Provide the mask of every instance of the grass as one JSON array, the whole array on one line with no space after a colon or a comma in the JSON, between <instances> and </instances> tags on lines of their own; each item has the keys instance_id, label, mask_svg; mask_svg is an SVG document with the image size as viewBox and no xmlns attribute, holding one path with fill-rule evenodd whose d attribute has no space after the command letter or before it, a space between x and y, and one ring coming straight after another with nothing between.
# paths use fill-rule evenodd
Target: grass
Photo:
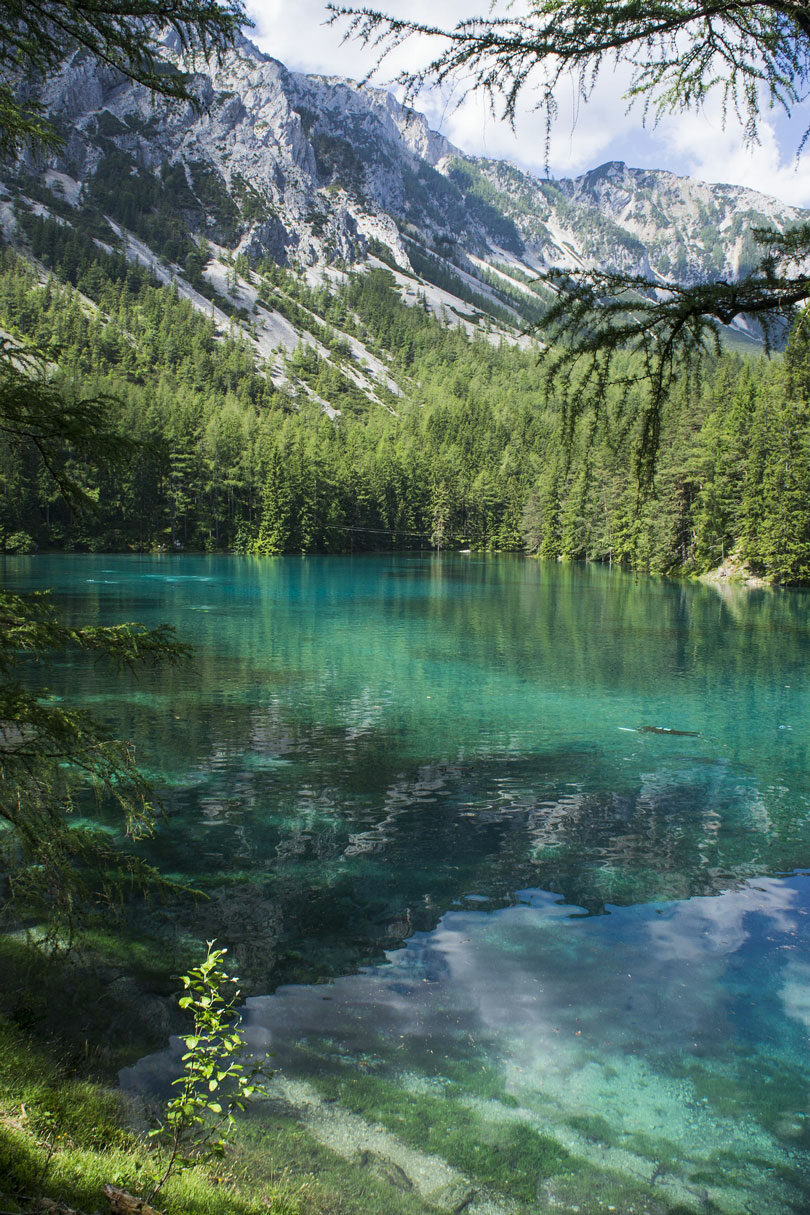
<instances>
[{"instance_id":1,"label":"grass","mask_svg":"<svg viewBox=\"0 0 810 1215\"><path fill-rule=\"evenodd\" d=\"M132 1129L144 1116L120 1091L78 1074L70 1052L63 1056L57 1043L43 1044L0 1013L0 1210L25 1215L41 1197L57 1200L88 1214L102 1206L102 1186L108 1182L141 1196L158 1164L144 1134ZM504 1195L516 1211L537 1212L539 1199L589 1212L648 1210L649 1189L638 1181L572 1157L554 1139L510 1118L486 1119L454 1096L407 1092L379 1077L354 1073L320 1078L319 1087L365 1118L384 1125L402 1141L447 1161L483 1190ZM356 1159L348 1160L316 1141L290 1108L270 1101L238 1125L235 1143L221 1166L193 1169L171 1180L157 1202L169 1215L261 1215L424 1215L433 1210L417 1193L398 1190ZM657 1193L655 1210L673 1215L688 1211ZM607 1138L607 1128L598 1116L579 1128Z\"/></svg>"},{"instance_id":2,"label":"grass","mask_svg":"<svg viewBox=\"0 0 810 1215\"><path fill-rule=\"evenodd\" d=\"M82 1212L96 1212L103 1203L103 1184L112 1183L139 1197L146 1193L159 1165L146 1134L132 1130L132 1124L143 1120L142 1112L117 1089L73 1075L71 1066L0 1015L0 1210L21 1214L34 1210L42 1197L57 1200ZM171 1180L155 1203L170 1215L367 1215L371 1210L393 1215L423 1215L428 1209L416 1193L400 1193L365 1169L318 1143L290 1114L266 1104L257 1116L241 1121L224 1164L190 1170Z\"/></svg>"},{"instance_id":3,"label":"grass","mask_svg":"<svg viewBox=\"0 0 810 1215\"><path fill-rule=\"evenodd\" d=\"M105 1183L115 1184L139 1196L148 1190L159 1163L146 1137L130 1129L134 1111L120 1092L74 1075L52 1052L32 1043L29 1037L2 1017L0 1021L0 1197L4 1211L27 1211L33 1202L47 1196L87 1212L98 1208ZM238 1175L236 1158L215 1174L208 1168L194 1168L170 1180L159 1201L166 1211L194 1215L300 1215L305 1182L269 1181L259 1185Z\"/></svg>"},{"instance_id":4,"label":"grass","mask_svg":"<svg viewBox=\"0 0 810 1215\"><path fill-rule=\"evenodd\" d=\"M114 1087L118 1069L164 1044L169 1030L150 1008L157 1005L164 1017L174 1009L177 983L171 976L189 967L190 945L167 952L161 942L128 936L118 924L112 933L100 925L85 936L81 953L50 957L31 947L22 935L0 935L0 1192L0 1211L31 1212L42 1197L62 1202L84 1213L106 1208L101 1189L107 1182L142 1197L158 1169L142 1108ZM155 1202L170 1215L362 1215L383 1210L388 1215L422 1215L428 1209L416 1194L400 1193L363 1168L319 1144L287 1110L281 1113L265 1104L259 1116L241 1121L223 1165L190 1170L171 1180Z\"/></svg>"},{"instance_id":5,"label":"grass","mask_svg":"<svg viewBox=\"0 0 810 1215\"><path fill-rule=\"evenodd\" d=\"M147 1138L145 1111L114 1087L117 1068L166 1043L166 1024L149 1012L150 1000L165 1015L174 1008L172 970L187 963L183 956L164 962L155 944L99 931L82 955L48 959L17 936L0 936L0 1183L0 1211L26 1215L42 1197L57 1200L87 1215L105 1206L101 1191L106 1182L143 1197L158 1169L153 1142ZM404 1144L449 1163L478 1190L505 1197L514 1211L535 1212L540 1201L578 1207L582 1212L644 1210L650 1187L571 1153L555 1138L509 1115L517 1102L503 1093L499 1068L488 1066L486 1055L439 1062L416 1068L434 1083L405 1092L398 1080L352 1068L332 1067L314 1051L312 1084L371 1124L382 1124ZM240 1121L225 1161L174 1176L156 1201L170 1215L405 1215L425 1215L436 1208L386 1174L385 1161L367 1152L348 1159L317 1141L292 1107L268 1101L252 1116ZM595 1113L570 1119L569 1126L598 1147L615 1139L609 1121ZM657 1209L672 1213L678 1209L656 1192ZM622 1147L651 1149L620 1136Z\"/></svg>"}]
</instances>

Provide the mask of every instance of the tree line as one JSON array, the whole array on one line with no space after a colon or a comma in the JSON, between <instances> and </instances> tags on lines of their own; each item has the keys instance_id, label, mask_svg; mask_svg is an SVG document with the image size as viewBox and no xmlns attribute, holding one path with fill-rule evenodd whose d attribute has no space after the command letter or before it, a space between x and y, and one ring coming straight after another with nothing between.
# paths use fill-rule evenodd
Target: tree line
<instances>
[{"instance_id":1,"label":"tree line","mask_svg":"<svg viewBox=\"0 0 810 1215\"><path fill-rule=\"evenodd\" d=\"M63 391L114 400L114 425L135 444L115 471L84 461L66 445L61 459L95 499L95 510L76 515L41 469L35 448L8 442L0 450L5 491L0 502L0 533L5 551L31 551L36 546L85 550L174 548L266 554L432 546L534 552L544 557L612 561L659 573L701 573L734 553L767 577L790 584L810 579L810 369L805 322L799 318L785 357L769 360L725 352L711 359L698 379L686 367L676 376L665 407L654 483L640 483L635 465L645 414L645 386L608 388L600 405L581 414L566 442L562 435L562 397L546 381L536 353L492 336L487 321L473 337L423 306L406 306L385 268L349 274L341 287L312 287L292 272L266 262L251 272L266 302L317 336L321 349L302 344L286 358L289 383L278 387L259 367L241 328L219 336L213 322L150 273L65 223L20 214L30 251L51 272L44 277L27 258L7 248L0 259L0 324L44 352ZM384 364L400 395L378 383L375 402L356 383L358 364L345 335L356 336ZM625 354L619 380L633 380L634 356ZM333 419L322 410L321 399L341 412Z\"/></svg>"}]
</instances>

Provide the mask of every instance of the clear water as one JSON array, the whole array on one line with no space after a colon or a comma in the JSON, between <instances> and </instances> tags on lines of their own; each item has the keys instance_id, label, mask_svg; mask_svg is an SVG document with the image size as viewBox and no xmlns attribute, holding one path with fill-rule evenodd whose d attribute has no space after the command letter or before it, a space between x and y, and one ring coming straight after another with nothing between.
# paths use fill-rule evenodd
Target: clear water
<instances>
[{"instance_id":1,"label":"clear water","mask_svg":"<svg viewBox=\"0 0 810 1215\"><path fill-rule=\"evenodd\" d=\"M319 1142L376 1174L410 1210L783 1213L810 1211L810 765L810 594L727 592L608 571L507 558L395 556L294 559L67 557L5 560L5 579L17 587L54 586L60 605L80 619L170 621L198 650L193 667L123 681L67 662L53 670L52 686L135 736L142 759L166 792L167 819L152 847L163 868L205 887L214 897L185 928L227 939L256 992L245 1012L251 1038L273 1050L279 1097ZM125 1075L126 1083L148 1084L172 1066L171 1048Z\"/></svg>"}]
</instances>

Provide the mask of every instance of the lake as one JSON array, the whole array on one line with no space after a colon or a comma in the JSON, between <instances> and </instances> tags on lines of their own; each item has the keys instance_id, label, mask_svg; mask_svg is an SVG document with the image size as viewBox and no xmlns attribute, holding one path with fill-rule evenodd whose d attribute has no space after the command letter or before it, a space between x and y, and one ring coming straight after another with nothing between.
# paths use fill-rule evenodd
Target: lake
<instances>
[{"instance_id":1,"label":"lake","mask_svg":"<svg viewBox=\"0 0 810 1215\"><path fill-rule=\"evenodd\" d=\"M367 1211L405 1211L528 1212L715 1212L772 1215L810 1210L810 594L724 589L515 557L397 555L285 558L66 556L5 559L5 583L16 589L53 586L59 606L78 621L171 623L196 652L192 665L134 678L66 660L53 665L51 686L135 739L141 761L162 790L167 814L148 850L165 871L204 889L212 897L176 930L226 942L250 991L244 1019L252 1044L273 1051L274 1097L266 1117L288 1113L324 1151L376 1180ZM162 1085L176 1056L171 1045L121 1075L128 1086Z\"/></svg>"}]
</instances>

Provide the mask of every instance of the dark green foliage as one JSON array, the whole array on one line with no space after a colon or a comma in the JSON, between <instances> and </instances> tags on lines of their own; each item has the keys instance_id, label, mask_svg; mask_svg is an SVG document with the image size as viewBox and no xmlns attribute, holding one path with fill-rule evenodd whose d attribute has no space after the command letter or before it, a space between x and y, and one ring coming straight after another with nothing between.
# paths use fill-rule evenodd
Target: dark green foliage
<instances>
[{"instance_id":1,"label":"dark green foliage","mask_svg":"<svg viewBox=\"0 0 810 1215\"><path fill-rule=\"evenodd\" d=\"M215 169L203 162L195 162L190 165L190 172L195 196L202 205L203 213L212 215L216 234L221 243L232 245L237 243L240 229L240 216L239 209L228 191L225 182ZM175 194L167 182L166 196L174 202ZM183 172L178 165L175 172ZM242 194L246 191L242 181Z\"/></svg>"},{"instance_id":2,"label":"dark green foliage","mask_svg":"<svg viewBox=\"0 0 810 1215\"><path fill-rule=\"evenodd\" d=\"M332 22L343 22L347 35L377 49L377 66L408 38L430 39L434 58L417 71L403 71L398 78L411 99L427 84L452 82L464 92L479 90L513 123L522 90L531 88L546 116L546 159L548 163L551 130L558 113L557 89L572 85L582 103L587 102L601 73L625 64L632 74L627 100L642 103L645 116L698 109L719 90L724 121L730 112L743 124L747 142L755 142L763 98L787 112L804 99L810 77L810 20L805 3L794 0L701 0L693 5L671 0L648 6L633 0L535 0L526 12L464 17L450 30L371 9L328 4ZM751 229L740 273L734 281L708 281L716 263L714 221L705 213L704 244L710 248L703 282L684 286L680 257L668 282L622 273L551 271L542 277L558 298L543 322L549 376L562 383L570 433L579 415L598 408L610 384L630 386L643 379L649 387L637 451L639 473L650 484L661 439L662 412L677 369L688 359L695 366L719 347L720 327L742 317L755 318L769 346L791 326L797 307L810 299L810 277L807 272L810 226L803 223L788 231ZM616 356L630 349L639 356L627 381L616 370Z\"/></svg>"},{"instance_id":3,"label":"dark green foliage","mask_svg":"<svg viewBox=\"0 0 810 1215\"><path fill-rule=\"evenodd\" d=\"M468 210L482 225L486 232L503 248L519 256L523 255L524 247L520 233L514 222L504 214L505 196L496 190L484 175L472 163L465 160L455 160L448 177L463 191Z\"/></svg>"},{"instance_id":4,"label":"dark green foliage","mask_svg":"<svg viewBox=\"0 0 810 1215\"><path fill-rule=\"evenodd\" d=\"M736 282L701 283L687 287L675 282L655 284L641 276L592 271L575 274L554 269L543 276L544 284L553 288L558 296L543 318L543 333L548 344L543 355L548 378L562 389L568 431L582 413L598 409L610 386L629 394L641 383L648 389L642 417L637 471L648 483L652 481L661 438L662 413L679 372L700 369L707 354L720 354L722 325L729 325L741 316L757 317L768 352L796 318L796 307L809 297L810 281L801 271L810 235L810 224L784 234L759 232L754 234L769 251L760 268ZM638 357L623 374L622 367L628 351Z\"/></svg>"},{"instance_id":5,"label":"dark green foliage","mask_svg":"<svg viewBox=\"0 0 810 1215\"><path fill-rule=\"evenodd\" d=\"M513 121L518 98L525 87L538 90L549 128L557 114L556 89L573 85L583 102L588 99L600 74L622 61L629 64L633 75L627 96L658 116L701 106L712 93L720 91L724 113L731 110L745 125L749 138L755 138L764 90L770 102L788 110L803 99L810 72L810 19L803 4L794 0L702 0L689 4L671 0L645 5L635 0L535 0L527 12L464 17L451 30L365 8L349 8L329 3L333 21L342 21L349 34L377 48L380 61L409 37L433 38L439 49L426 67L399 75L412 97L429 82L463 81L463 88L480 90Z\"/></svg>"},{"instance_id":6,"label":"dark green foliage","mask_svg":"<svg viewBox=\"0 0 810 1215\"><path fill-rule=\"evenodd\" d=\"M70 939L77 916L88 904L109 905L117 901L128 885L145 886L160 882L156 873L132 855L120 851L105 833L80 817L88 792L116 804L122 816L122 832L135 837L151 831L153 817L150 788L136 767L131 746L112 737L88 715L65 706L42 687L33 687L32 670L55 652L77 649L127 666L179 658L182 654L168 629L147 630L132 624L109 628L67 626L57 617L46 595L22 597L0 591L0 874L4 878L5 896L16 916L43 916L49 932ZM24 658L27 678L21 679Z\"/></svg>"},{"instance_id":7,"label":"dark green foliage","mask_svg":"<svg viewBox=\"0 0 810 1215\"><path fill-rule=\"evenodd\" d=\"M157 173L138 164L133 157L110 144L88 184L87 203L101 216L109 217L144 240L152 250L168 261L183 266L189 256L193 257L197 249L189 230L204 231L222 243L231 245L238 242L241 220L239 208L217 172L203 162L164 164ZM241 182L241 195L250 199L250 209L255 215L258 201L245 184ZM206 289L199 273L191 279L198 289ZM105 237L108 243L113 235L107 230Z\"/></svg>"},{"instance_id":8,"label":"dark green foliage","mask_svg":"<svg viewBox=\"0 0 810 1215\"><path fill-rule=\"evenodd\" d=\"M318 132L311 139L317 169L319 174L325 181L339 185L352 194L361 193L364 183L364 168L362 160L352 145L344 139Z\"/></svg>"},{"instance_id":9,"label":"dark green foliage","mask_svg":"<svg viewBox=\"0 0 810 1215\"><path fill-rule=\"evenodd\" d=\"M132 1109L119 1090L84 1077L90 1069L85 1053L89 1046L85 1032L74 1062L65 1057L63 1042L34 1040L0 1013L0 1201L4 1210L16 1211L57 1208L91 1212L107 1206L102 1187L109 1182L138 1195L160 1164L148 1142L131 1128ZM170 1179L162 1196L162 1208L177 1215L303 1215L294 1187L271 1176L265 1152L264 1169L252 1166L250 1178L213 1175L210 1165L197 1166ZM49 997L57 990L61 998L77 984L76 973L93 989L93 999L86 989L76 1001L86 1017L92 1016L94 1004L107 1003L107 990L73 959L73 974L65 963L58 971L52 960L33 959L39 966L39 978L49 984ZM305 1144L299 1157L307 1156Z\"/></svg>"},{"instance_id":10,"label":"dark green foliage","mask_svg":"<svg viewBox=\"0 0 810 1215\"><path fill-rule=\"evenodd\" d=\"M475 290L445 259L430 252L416 242L410 239L406 240L409 259L413 268L422 278L470 304L481 312L512 326L518 321L523 297L516 301L507 289L503 289L504 304L482 291Z\"/></svg>"},{"instance_id":11,"label":"dark green foliage","mask_svg":"<svg viewBox=\"0 0 810 1215\"><path fill-rule=\"evenodd\" d=\"M214 948L215 942L208 942L206 958L181 979L185 992L178 1002L180 1007L192 1016L193 1023L182 1039L186 1049L181 1059L183 1066L181 1073L172 1083L179 1091L168 1101L157 1126L150 1133L159 1145L159 1167L146 1195L145 1202L150 1204L171 1178L200 1163L211 1163L224 1157L237 1112L244 1112L251 1100L267 1096L266 1071L261 1063L247 1053L246 1041L240 1027L240 991L234 979L227 975L222 960L227 950Z\"/></svg>"},{"instance_id":12,"label":"dark green foliage","mask_svg":"<svg viewBox=\"0 0 810 1215\"><path fill-rule=\"evenodd\" d=\"M701 572L734 554L762 573L787 583L810 580L806 323L800 322L783 361L754 361L723 353L699 381L676 365L660 418L657 473L651 486L638 482L638 453L644 442L649 402L633 355L615 354L619 381L569 423L569 442L561 442L564 392L546 382L536 352L465 335L432 315L426 304L405 305L387 269L352 274L342 287L310 287L294 273L267 262L242 274L259 272L262 299L320 342L323 352L304 342L286 359L294 398L258 372L249 346L237 334L224 338L171 288L158 286L148 271L100 247L82 230L24 214L21 222L38 258L99 306L90 311L71 287L39 280L25 261L6 252L0 265L0 324L36 342L61 369L52 390L68 384L79 399L117 401L109 413L113 441L125 435L131 443L114 472L92 465L69 443L53 455L56 466L95 503L93 515L76 515L58 489L40 475L36 448L26 441L0 447L7 492L0 500L0 540L8 551L24 551L36 544L61 547L230 549L261 554L430 546L533 551L546 558L607 560L659 572ZM403 393L398 397L372 378L376 402L356 378L360 368L345 334L355 337L386 364ZM208 250L195 245L188 257L199 267ZM321 399L340 412L333 421L322 412Z\"/></svg>"},{"instance_id":13,"label":"dark green foliage","mask_svg":"<svg viewBox=\"0 0 810 1215\"><path fill-rule=\"evenodd\" d=\"M183 214L189 219L199 214L200 204L189 189L182 166L165 166L160 175L136 165L132 158L110 144L88 186L88 202L102 214L117 221L125 228L139 236L156 252L170 261L182 264L191 246L187 224L182 221Z\"/></svg>"},{"instance_id":14,"label":"dark green foliage","mask_svg":"<svg viewBox=\"0 0 810 1215\"><path fill-rule=\"evenodd\" d=\"M36 668L56 651L76 648L126 665L181 657L169 631L126 625L111 629L67 625L57 616L47 599L0 593L0 872L2 905L61 945L70 940L76 916L90 904L113 904L131 882L141 885L160 879L134 855L123 852L93 821L78 816L91 792L118 807L121 833L138 835L151 828L150 788L136 766L131 746L112 737L90 716L63 706L36 682ZM169 26L187 53L217 54L230 45L244 19L240 5L211 2L174 5L171 10L147 0L135 8L82 1L45 0L33 6L4 0L0 28L0 151L9 154L30 143L53 148L59 137L38 108L22 100L31 90L18 87L44 79L68 53L88 54L169 99L192 101L187 78L165 64L155 38ZM9 516L26 513L35 498L49 512L56 503L65 523L90 518L104 477L112 481L136 448L116 417L114 400L96 384L86 390L70 372L60 381L40 358L34 358L16 342L4 341L0 350L0 432L3 448L4 543L16 550L30 548L29 532L7 524ZM32 238L47 261L62 258L65 281L80 281L91 295L143 289L145 279L113 254L104 266L91 255L91 237L69 228L65 234L33 224ZM76 299L59 335L48 333L47 354L59 356L68 344L76 352L87 314ZM36 309L26 308L17 276L15 325L23 331L55 303L50 281ZM119 359L128 344L121 334L102 321L97 344L108 360Z\"/></svg>"}]
</instances>

